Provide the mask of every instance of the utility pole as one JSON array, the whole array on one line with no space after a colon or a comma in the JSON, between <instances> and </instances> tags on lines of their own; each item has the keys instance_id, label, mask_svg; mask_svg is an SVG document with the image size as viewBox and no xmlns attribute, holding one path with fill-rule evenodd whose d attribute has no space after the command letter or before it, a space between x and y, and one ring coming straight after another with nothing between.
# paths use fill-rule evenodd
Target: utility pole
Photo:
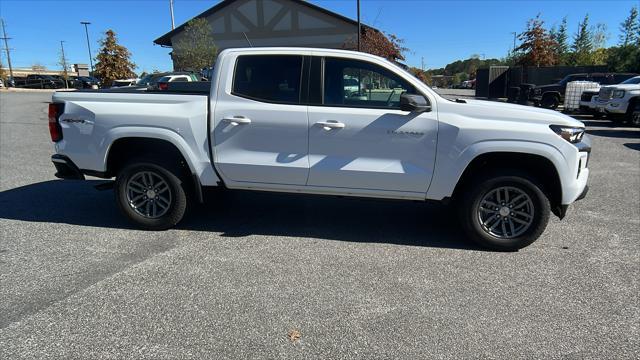
<instances>
[{"instance_id":1,"label":"utility pole","mask_svg":"<svg viewBox=\"0 0 640 360\"><path fill-rule=\"evenodd\" d=\"M357 32L358 30L357 37L357 50L360 51L361 49L361 44L360 46L361 38L361 30L360 11L360 0L357 0Z\"/></svg>"},{"instance_id":2,"label":"utility pole","mask_svg":"<svg viewBox=\"0 0 640 360\"><path fill-rule=\"evenodd\" d=\"M512 35L513 33L513 50L511 51L515 52L516 44L516 42L517 32L511 32Z\"/></svg>"},{"instance_id":3,"label":"utility pole","mask_svg":"<svg viewBox=\"0 0 640 360\"><path fill-rule=\"evenodd\" d=\"M88 49L89 54L90 66L91 71L90 76L93 76L94 71L92 59L92 55L91 51L89 38L88 31L88 25L92 23L84 21L80 23L85 26L85 30L87 43Z\"/></svg>"},{"instance_id":4,"label":"utility pole","mask_svg":"<svg viewBox=\"0 0 640 360\"><path fill-rule=\"evenodd\" d=\"M13 80L13 74L11 61L10 54L10 50L8 44L8 40L12 38L8 38L6 33L4 20L2 18L1 23L2 23L3 37L2 39L4 40L6 54L7 56L7 60L9 68L10 75L10 79Z\"/></svg>"},{"instance_id":5,"label":"utility pole","mask_svg":"<svg viewBox=\"0 0 640 360\"><path fill-rule=\"evenodd\" d=\"M421 69L424 73L424 66L425 68L424 61L424 57L421 57Z\"/></svg>"},{"instance_id":6,"label":"utility pole","mask_svg":"<svg viewBox=\"0 0 640 360\"><path fill-rule=\"evenodd\" d=\"M174 30L175 28L174 16L173 5L173 0L169 0L170 9L171 19L171 29Z\"/></svg>"},{"instance_id":7,"label":"utility pole","mask_svg":"<svg viewBox=\"0 0 640 360\"><path fill-rule=\"evenodd\" d=\"M61 54L62 56L61 61L63 68L64 77L65 83L65 88L68 88L68 79L67 64L65 55L64 50L64 48L63 43L66 42L62 40L60 41L61 49Z\"/></svg>"}]
</instances>

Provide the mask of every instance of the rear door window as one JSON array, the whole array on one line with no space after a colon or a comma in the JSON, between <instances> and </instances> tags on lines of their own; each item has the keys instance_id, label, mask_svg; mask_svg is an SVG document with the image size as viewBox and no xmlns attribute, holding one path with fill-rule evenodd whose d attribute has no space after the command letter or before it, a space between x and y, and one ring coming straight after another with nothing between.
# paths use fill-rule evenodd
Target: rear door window
<instances>
[{"instance_id":1,"label":"rear door window","mask_svg":"<svg viewBox=\"0 0 640 360\"><path fill-rule=\"evenodd\" d=\"M232 93L234 95L265 102L288 104L299 104L300 102L303 57L296 55L244 55L237 58L234 74Z\"/></svg>"}]
</instances>

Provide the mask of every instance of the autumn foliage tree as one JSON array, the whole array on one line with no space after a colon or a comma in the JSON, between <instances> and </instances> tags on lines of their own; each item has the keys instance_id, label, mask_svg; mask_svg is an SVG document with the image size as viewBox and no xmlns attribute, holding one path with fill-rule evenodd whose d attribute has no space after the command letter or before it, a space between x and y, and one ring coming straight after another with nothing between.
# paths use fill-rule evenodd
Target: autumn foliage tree
<instances>
[{"instance_id":1,"label":"autumn foliage tree","mask_svg":"<svg viewBox=\"0 0 640 360\"><path fill-rule=\"evenodd\" d=\"M96 58L95 72L95 76L99 77L104 85L110 86L114 80L131 78L135 77L134 69L137 66L130 60L131 54L127 48L117 43L116 35L114 31L110 29L105 32L105 38L99 41L101 48Z\"/></svg>"},{"instance_id":2,"label":"autumn foliage tree","mask_svg":"<svg viewBox=\"0 0 640 360\"><path fill-rule=\"evenodd\" d=\"M557 44L553 37L544 27L544 22L540 17L540 13L536 17L528 21L526 30L517 37L521 43L515 50L518 54L518 58L517 63L521 65L540 66L550 66L556 64L557 60Z\"/></svg>"},{"instance_id":3,"label":"autumn foliage tree","mask_svg":"<svg viewBox=\"0 0 640 360\"><path fill-rule=\"evenodd\" d=\"M174 68L177 70L201 70L212 66L217 55L217 50L209 23L205 18L195 18L188 22L181 37L174 42L172 55L174 62Z\"/></svg>"},{"instance_id":4,"label":"autumn foliage tree","mask_svg":"<svg viewBox=\"0 0 640 360\"><path fill-rule=\"evenodd\" d=\"M361 30L360 51L379 56L391 61L400 61L405 60L403 53L408 50L403 44L405 41L392 34L385 35L385 34L375 29L365 26L363 26ZM357 37L355 36L347 40L343 45L343 49L353 50L357 50Z\"/></svg>"}]
</instances>

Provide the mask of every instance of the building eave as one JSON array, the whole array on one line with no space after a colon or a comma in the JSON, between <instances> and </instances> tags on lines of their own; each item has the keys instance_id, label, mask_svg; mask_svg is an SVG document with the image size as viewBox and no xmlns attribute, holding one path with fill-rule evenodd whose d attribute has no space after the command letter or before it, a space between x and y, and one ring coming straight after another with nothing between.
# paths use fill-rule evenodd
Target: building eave
<instances>
[{"instance_id":1,"label":"building eave","mask_svg":"<svg viewBox=\"0 0 640 360\"><path fill-rule=\"evenodd\" d=\"M289 0L296 3L328 15L357 26L357 21L337 13L336 13L304 0ZM182 24L169 32L152 41L156 44L165 47L172 47L171 39L175 35L183 30L186 26L188 22ZM223 0L207 10L192 18L192 19L199 18L205 18L226 6L231 4L234 0ZM361 26L364 27L379 31L379 30L367 25L361 23Z\"/></svg>"}]
</instances>

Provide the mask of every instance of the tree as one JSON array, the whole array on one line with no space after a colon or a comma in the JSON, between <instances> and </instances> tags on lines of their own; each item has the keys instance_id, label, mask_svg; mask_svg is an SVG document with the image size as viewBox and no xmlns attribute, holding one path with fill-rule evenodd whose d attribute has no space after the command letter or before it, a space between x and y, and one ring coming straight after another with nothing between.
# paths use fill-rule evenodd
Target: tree
<instances>
[{"instance_id":1,"label":"tree","mask_svg":"<svg viewBox=\"0 0 640 360\"><path fill-rule=\"evenodd\" d=\"M58 62L62 69L63 70L62 75L63 78L65 83L65 87L68 87L68 63L65 54L61 51L59 56L59 62Z\"/></svg>"},{"instance_id":2,"label":"tree","mask_svg":"<svg viewBox=\"0 0 640 360\"><path fill-rule=\"evenodd\" d=\"M211 67L214 62L217 55L217 49L209 23L205 18L195 18L188 22L183 33L173 44L173 50L172 54L175 70L186 70L197 71Z\"/></svg>"},{"instance_id":3,"label":"tree","mask_svg":"<svg viewBox=\"0 0 640 360\"><path fill-rule=\"evenodd\" d=\"M574 41L572 47L573 52L571 61L572 65L585 65L590 63L590 57L592 50L592 37L591 32L588 24L589 16L590 15L586 14L583 20L579 24L578 30L574 36Z\"/></svg>"},{"instance_id":4,"label":"tree","mask_svg":"<svg viewBox=\"0 0 640 360\"><path fill-rule=\"evenodd\" d=\"M568 60L569 46L567 40L568 40L567 25L567 17L565 16L562 20L557 30L555 26L551 29L550 34L556 45L554 49L557 60L557 65L562 65L566 64Z\"/></svg>"},{"instance_id":5,"label":"tree","mask_svg":"<svg viewBox=\"0 0 640 360\"><path fill-rule=\"evenodd\" d=\"M640 41L640 19L638 15L638 8L634 6L631 9L628 17L620 24L620 28L619 43L620 46L625 46L629 45L636 44Z\"/></svg>"},{"instance_id":6,"label":"tree","mask_svg":"<svg viewBox=\"0 0 640 360\"><path fill-rule=\"evenodd\" d=\"M557 46L556 42L544 27L544 22L540 17L539 13L535 18L531 19L527 22L527 29L517 37L521 43L515 50L518 54L518 63L522 65L545 66L554 65L557 61L555 50Z\"/></svg>"},{"instance_id":7,"label":"tree","mask_svg":"<svg viewBox=\"0 0 640 360\"><path fill-rule=\"evenodd\" d=\"M431 78L426 72L421 69L415 67L411 67L407 70L418 79L429 86Z\"/></svg>"},{"instance_id":8,"label":"tree","mask_svg":"<svg viewBox=\"0 0 640 360\"><path fill-rule=\"evenodd\" d=\"M640 46L619 46L606 49L607 55L607 62L610 71L617 72L627 72L640 73Z\"/></svg>"},{"instance_id":9,"label":"tree","mask_svg":"<svg viewBox=\"0 0 640 360\"><path fill-rule=\"evenodd\" d=\"M130 61L131 54L127 48L117 43L116 35L114 31L110 29L105 32L105 37L99 41L101 48L96 58L95 71L95 75L100 78L105 86L110 86L113 80L131 78L135 77L134 70L137 65Z\"/></svg>"},{"instance_id":10,"label":"tree","mask_svg":"<svg viewBox=\"0 0 640 360\"><path fill-rule=\"evenodd\" d=\"M408 50L403 44L405 41L392 34L387 34L388 38L384 33L364 25L361 32L360 47L361 51L382 57L390 61L400 61L405 60L403 53ZM357 37L352 37L343 44L342 49L357 50Z\"/></svg>"},{"instance_id":11,"label":"tree","mask_svg":"<svg viewBox=\"0 0 640 360\"><path fill-rule=\"evenodd\" d=\"M1 61L0 62L0 79L6 79L6 72Z\"/></svg>"}]
</instances>

